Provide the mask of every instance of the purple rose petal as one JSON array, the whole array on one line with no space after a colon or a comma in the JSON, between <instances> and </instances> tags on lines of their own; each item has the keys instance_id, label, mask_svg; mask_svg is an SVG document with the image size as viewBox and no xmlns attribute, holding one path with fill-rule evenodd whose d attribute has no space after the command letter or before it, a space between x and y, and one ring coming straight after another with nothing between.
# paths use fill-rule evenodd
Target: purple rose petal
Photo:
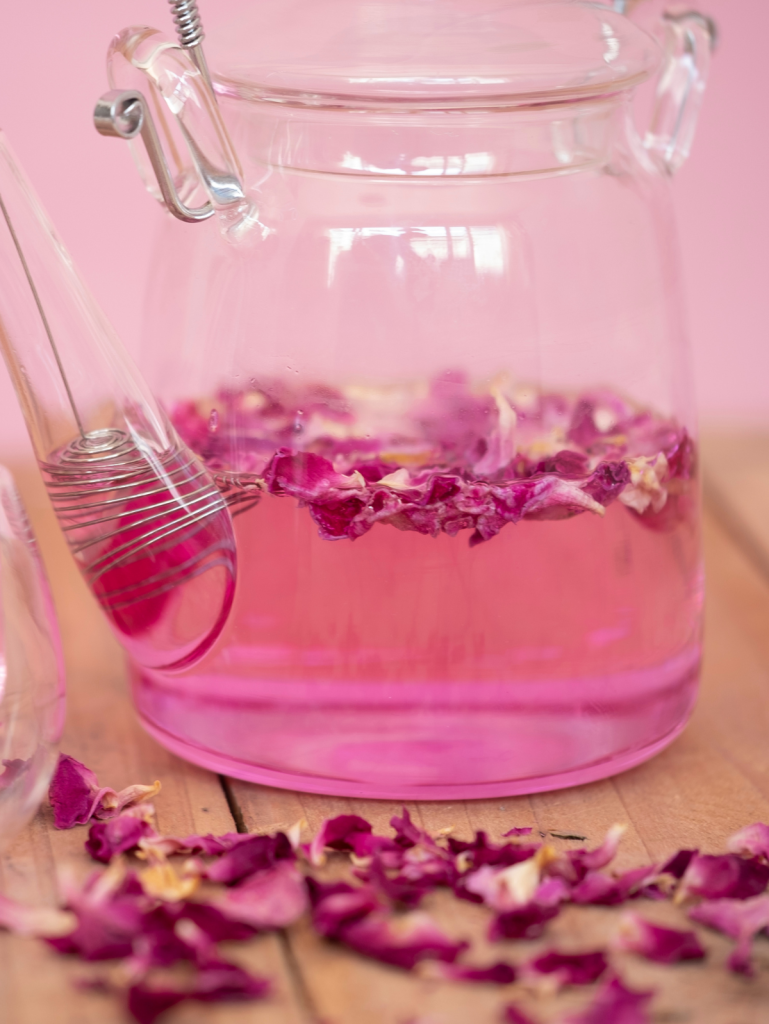
<instances>
[{"instance_id":1,"label":"purple rose petal","mask_svg":"<svg viewBox=\"0 0 769 1024\"><path fill-rule=\"evenodd\" d=\"M616 947L622 950L636 953L648 959L659 963L670 964L688 960L705 959L706 953L695 933L690 930L680 930L653 925L637 914L627 913L621 917L619 933L615 941Z\"/></svg>"},{"instance_id":2,"label":"purple rose petal","mask_svg":"<svg viewBox=\"0 0 769 1024\"><path fill-rule=\"evenodd\" d=\"M222 960L218 960L198 970L191 985L177 988L167 984L156 988L146 981L129 987L127 1002L127 1007L137 1024L153 1024L162 1013L186 1000L208 1003L232 1001L248 1001L263 998L268 994L270 986L268 981L250 974L240 967Z\"/></svg>"},{"instance_id":3,"label":"purple rose petal","mask_svg":"<svg viewBox=\"0 0 769 1024\"><path fill-rule=\"evenodd\" d=\"M51 907L31 906L19 903L0 894L0 929L5 929L17 935L45 938L60 938L71 933L77 925L77 918L72 912Z\"/></svg>"},{"instance_id":4,"label":"purple rose petal","mask_svg":"<svg viewBox=\"0 0 769 1024\"><path fill-rule=\"evenodd\" d=\"M397 916L375 911L355 922L345 926L339 931L337 938L348 947L365 956L406 969L412 969L420 960L431 959L452 962L468 946L468 942L451 940L442 932L428 915L417 911L401 916Z\"/></svg>"},{"instance_id":5,"label":"purple rose petal","mask_svg":"<svg viewBox=\"0 0 769 1024\"><path fill-rule=\"evenodd\" d=\"M735 948L729 959L729 968L735 972L748 975L752 974L751 954L752 942L756 935L769 929L769 894L762 894L745 899L720 899L704 902L689 910L689 917L737 940Z\"/></svg>"},{"instance_id":6,"label":"purple rose petal","mask_svg":"<svg viewBox=\"0 0 769 1024\"><path fill-rule=\"evenodd\" d=\"M549 951L527 962L525 966L525 974L530 977L547 977L556 983L558 987L570 985L576 986L592 984L607 971L608 964L605 954L601 951L594 951L576 954L566 954L555 951Z\"/></svg>"},{"instance_id":7,"label":"purple rose petal","mask_svg":"<svg viewBox=\"0 0 769 1024\"><path fill-rule=\"evenodd\" d=\"M98 960L122 958L132 955L134 939L142 932L143 918L151 905L134 873L123 876L110 870L103 872L95 872L81 888L70 884L64 886L66 906L77 916L77 926L72 932L62 938L49 938L49 943L60 952L77 954L86 960Z\"/></svg>"},{"instance_id":8,"label":"purple rose petal","mask_svg":"<svg viewBox=\"0 0 769 1024\"><path fill-rule=\"evenodd\" d=\"M273 835L253 835L234 845L209 866L206 873L209 880L230 885L258 872L273 868L280 860L294 860L296 855L286 835L282 832L278 832Z\"/></svg>"},{"instance_id":9,"label":"purple rose petal","mask_svg":"<svg viewBox=\"0 0 769 1024\"><path fill-rule=\"evenodd\" d=\"M293 862L284 860L276 863L274 867L252 875L239 885L228 890L212 901L212 905L230 920L240 922L258 930L262 930L287 927L299 918L308 908L309 902L304 880Z\"/></svg>"},{"instance_id":10,"label":"purple rose petal","mask_svg":"<svg viewBox=\"0 0 769 1024\"><path fill-rule=\"evenodd\" d=\"M532 834L533 830L531 827L514 827L502 835L505 837L511 837L528 836Z\"/></svg>"},{"instance_id":11,"label":"purple rose petal","mask_svg":"<svg viewBox=\"0 0 769 1024\"><path fill-rule=\"evenodd\" d=\"M525 906L499 914L492 921L489 931L489 937L492 941L506 939L534 939L540 937L544 931L547 923L558 915L560 908L557 904L549 906L531 903Z\"/></svg>"},{"instance_id":12,"label":"purple rose petal","mask_svg":"<svg viewBox=\"0 0 769 1024\"><path fill-rule=\"evenodd\" d=\"M699 850L693 850L681 849L660 868L660 873L670 874L674 878L680 880L694 857L699 854Z\"/></svg>"},{"instance_id":13,"label":"purple rose petal","mask_svg":"<svg viewBox=\"0 0 769 1024\"><path fill-rule=\"evenodd\" d=\"M324 861L324 850L329 849L345 852L355 852L358 856L367 855L363 851L368 851L370 847L358 845L361 839L365 839L371 836L372 830L371 824L363 818L356 815L341 815L334 818L325 820L309 847L308 854L310 861L313 865L321 865Z\"/></svg>"},{"instance_id":14,"label":"purple rose petal","mask_svg":"<svg viewBox=\"0 0 769 1024\"><path fill-rule=\"evenodd\" d=\"M761 823L755 823L740 830L728 839L726 845L729 852L740 855L749 855L753 857L759 857L769 860L769 825Z\"/></svg>"},{"instance_id":15,"label":"purple rose petal","mask_svg":"<svg viewBox=\"0 0 769 1024\"><path fill-rule=\"evenodd\" d=\"M693 894L709 899L727 898L744 899L760 894L765 891L769 882L769 865L757 858L743 858L731 853L723 855L707 855L699 854L692 858L681 880L678 892L679 899Z\"/></svg>"},{"instance_id":16,"label":"purple rose petal","mask_svg":"<svg viewBox=\"0 0 769 1024\"><path fill-rule=\"evenodd\" d=\"M463 964L439 962L430 965L429 977L436 977L454 981L486 984L505 985L512 984L516 978L516 970L514 966L506 962L498 962L488 967L480 968Z\"/></svg>"},{"instance_id":17,"label":"purple rose petal","mask_svg":"<svg viewBox=\"0 0 769 1024\"><path fill-rule=\"evenodd\" d=\"M157 794L160 788L159 782L151 786L133 785L119 792L107 787L100 787L96 775L82 763L68 755L61 753L49 789L49 798L53 810L55 828L67 829L79 824L86 824L93 817L106 819L114 817L130 806L146 800Z\"/></svg>"},{"instance_id":18,"label":"purple rose petal","mask_svg":"<svg viewBox=\"0 0 769 1024\"><path fill-rule=\"evenodd\" d=\"M107 794L115 795L115 791L108 788L100 788L96 775L83 764L66 754L61 753L49 787L49 798L53 810L55 828L68 829L77 824L85 824L91 819L100 803L103 796Z\"/></svg>"},{"instance_id":19,"label":"purple rose petal","mask_svg":"<svg viewBox=\"0 0 769 1024\"><path fill-rule=\"evenodd\" d=\"M581 1013L565 1017L563 1024L648 1024L650 1018L647 1007L654 995L653 991L641 992L628 989L619 978L613 977L602 984L589 1006Z\"/></svg>"},{"instance_id":20,"label":"purple rose petal","mask_svg":"<svg viewBox=\"0 0 769 1024\"><path fill-rule=\"evenodd\" d=\"M92 858L103 863L109 863L115 856L138 847L140 840L157 834L150 824L143 818L128 811L105 822L95 822L90 828L85 848Z\"/></svg>"},{"instance_id":21,"label":"purple rose petal","mask_svg":"<svg viewBox=\"0 0 769 1024\"><path fill-rule=\"evenodd\" d=\"M355 888L345 883L326 885L308 879L308 886L313 911L312 915L314 928L319 934L329 938L338 938L346 927L361 920L374 911L380 910L382 906L377 894L372 888L367 886Z\"/></svg>"},{"instance_id":22,"label":"purple rose petal","mask_svg":"<svg viewBox=\"0 0 769 1024\"><path fill-rule=\"evenodd\" d=\"M536 1024L533 1018L526 1014L517 1006L512 1004L507 1004L503 1009L502 1014L502 1018L505 1024Z\"/></svg>"}]
</instances>

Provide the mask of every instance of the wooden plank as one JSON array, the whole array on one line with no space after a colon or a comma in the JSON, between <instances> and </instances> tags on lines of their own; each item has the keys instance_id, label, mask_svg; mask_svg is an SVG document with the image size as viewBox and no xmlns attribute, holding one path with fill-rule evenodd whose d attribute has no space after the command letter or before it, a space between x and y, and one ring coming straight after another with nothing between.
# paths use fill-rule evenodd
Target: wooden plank
<instances>
[{"instance_id":1,"label":"wooden plank","mask_svg":"<svg viewBox=\"0 0 769 1024\"><path fill-rule=\"evenodd\" d=\"M705 435L702 445L705 487L709 503L725 527L744 550L748 552L765 574L769 577L769 436L765 434L736 433L731 435L725 434Z\"/></svg>"},{"instance_id":2,"label":"wooden plank","mask_svg":"<svg viewBox=\"0 0 769 1024\"><path fill-rule=\"evenodd\" d=\"M467 836L476 828L484 828L496 839L513 824L586 835L590 843L598 842L608 826L619 820L630 824L617 865L622 868L661 859L681 847L694 846L713 852L722 850L725 838L743 824L769 818L769 583L713 517L705 517L709 575L706 653L701 698L688 730L657 758L616 778L553 793L525 797L467 802L408 804L413 817L431 831L454 824L457 835ZM492 1024L505 1000L520 999L517 985L506 991L440 982L410 975L368 961L318 939L304 922L291 930L291 943L317 1016L337 1024L402 1024L412 1018L440 1024ZM732 975L724 967L730 942L700 928L700 935L709 952L708 966L686 965L673 969L647 964L629 956L614 956L615 964L634 986L658 988L654 1019L702 1024L764 1024L769 1003L769 943L759 943L757 977L750 982ZM349 812L363 814L381 831L399 807L397 803L302 795L231 781L232 793L249 830L304 816L314 831L325 817ZM487 963L499 958L519 960L542 948L544 942L489 944L484 937L490 916L487 910L438 894L427 899L426 906L452 936L471 938L479 961ZM548 941L563 949L582 950L605 945L615 930L621 910L612 908L568 908L550 928ZM552 1021L584 1000L584 995L572 993L557 998L521 999L521 1005L542 1021ZM658 922L683 925L679 910L667 904L643 906L644 913Z\"/></svg>"},{"instance_id":3,"label":"wooden plank","mask_svg":"<svg viewBox=\"0 0 769 1024\"><path fill-rule=\"evenodd\" d=\"M60 618L68 672L68 715L62 748L92 768L102 783L118 788L137 782L162 781L162 792L155 801L159 831L171 835L235 831L235 825L218 776L177 759L144 733L139 726L128 697L124 656L73 564L35 480L22 476L22 486L45 557ZM102 1024L117 1017L114 1001L75 989L72 980L90 974L88 966L58 956L41 943L0 933L0 1020L12 1024ZM50 810L45 806L0 860L0 889L13 898L32 903L53 903L56 898L56 867L67 862L83 877L95 867L82 849L87 829L54 830ZM182 1007L167 1016L170 1022L199 1021L227 1024L248 1020L265 1024L297 1024L305 1019L292 983L279 937L268 934L239 949L236 956L247 968L276 980L276 996L262 1004Z\"/></svg>"}]
</instances>

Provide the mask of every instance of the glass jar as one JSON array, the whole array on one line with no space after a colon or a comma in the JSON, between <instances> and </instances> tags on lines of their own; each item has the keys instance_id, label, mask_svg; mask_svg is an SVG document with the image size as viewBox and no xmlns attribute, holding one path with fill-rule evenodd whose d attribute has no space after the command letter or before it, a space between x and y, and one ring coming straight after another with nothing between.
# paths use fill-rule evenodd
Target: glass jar
<instances>
[{"instance_id":1,"label":"glass jar","mask_svg":"<svg viewBox=\"0 0 769 1024\"><path fill-rule=\"evenodd\" d=\"M204 657L182 671L135 667L133 696L145 727L165 745L193 761L237 777L301 790L389 798L454 798L531 792L596 779L634 765L668 744L684 726L696 697L701 647L702 578L696 445L689 364L669 181L688 153L712 39L705 19L693 14L668 19L665 50L621 14L600 4L482 0L364 4L351 0L250 4L240 21L210 44L218 108L194 62L153 30L130 30L115 39L109 60L113 87L144 85L161 119L177 193L189 211L204 202L219 214L194 227L167 218L153 254L142 368L184 442L203 460L229 504L237 541L238 579L232 611L220 637ZM633 90L662 63L653 125L642 142L631 117ZM215 184L226 180L243 186L234 199Z\"/></svg>"},{"instance_id":2,"label":"glass jar","mask_svg":"<svg viewBox=\"0 0 769 1024\"><path fill-rule=\"evenodd\" d=\"M4 848L36 811L46 792L55 765L64 718L64 669L57 623L49 590L30 525L9 473L0 466L0 849Z\"/></svg>"}]
</instances>

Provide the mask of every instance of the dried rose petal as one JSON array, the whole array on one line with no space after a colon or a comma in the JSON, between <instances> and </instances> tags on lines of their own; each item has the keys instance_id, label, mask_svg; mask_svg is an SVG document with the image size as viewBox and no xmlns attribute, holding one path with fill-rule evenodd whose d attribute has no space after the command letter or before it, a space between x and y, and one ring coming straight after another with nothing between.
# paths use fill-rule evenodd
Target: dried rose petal
<instances>
[{"instance_id":1,"label":"dried rose petal","mask_svg":"<svg viewBox=\"0 0 769 1024\"><path fill-rule=\"evenodd\" d=\"M130 786L118 793L108 787L100 787L96 775L82 763L68 755L61 753L49 789L49 798L53 810L55 828L68 829L77 824L86 824L93 817L110 818L115 816L128 806L150 799L160 791L160 783L156 782L150 786L136 785Z\"/></svg>"},{"instance_id":2,"label":"dried rose petal","mask_svg":"<svg viewBox=\"0 0 769 1024\"><path fill-rule=\"evenodd\" d=\"M227 833L220 836L215 836L211 834L203 835L194 835L184 838L157 836L150 836L141 840L139 844L140 849L151 856L155 854L166 857L176 854L202 854L212 856L217 856L229 851L241 843L251 839L249 834Z\"/></svg>"},{"instance_id":3,"label":"dried rose petal","mask_svg":"<svg viewBox=\"0 0 769 1024\"><path fill-rule=\"evenodd\" d=\"M588 510L599 514L619 496L648 527L663 528L676 521L679 494L668 495L669 480L689 480L695 472L694 446L683 429L605 392L576 395L541 394L516 411L516 396L496 384L484 394L475 393L468 380L443 372L424 395L391 389L376 396L377 423L371 423L370 399L322 385L291 387L284 380L253 382L246 391L221 390L207 402L180 402L173 411L173 420L182 437L215 471L226 470L254 477L252 493L257 499L262 491L291 496L306 506L325 540L356 539L380 522L434 536L469 530L471 545L491 540L506 524L528 519L565 518ZM533 454L556 434L566 437L570 446L547 455ZM208 429L209 409L217 411L216 430Z\"/></svg>"},{"instance_id":4,"label":"dried rose petal","mask_svg":"<svg viewBox=\"0 0 769 1024\"><path fill-rule=\"evenodd\" d=\"M640 992L627 989L619 978L613 976L601 986L590 1005L582 1012L565 1018L563 1024L647 1024L650 1020L647 1007L654 994L652 991Z\"/></svg>"},{"instance_id":5,"label":"dried rose petal","mask_svg":"<svg viewBox=\"0 0 769 1024\"><path fill-rule=\"evenodd\" d=\"M489 841L485 832L477 831L472 842L466 842L449 837L448 842L449 850L456 855L462 854L461 861L464 869L475 869L484 865L497 866L510 866L534 856L542 844L522 844L510 843L498 845ZM521 829L511 831L523 834L528 830Z\"/></svg>"},{"instance_id":6,"label":"dried rose petal","mask_svg":"<svg viewBox=\"0 0 769 1024\"><path fill-rule=\"evenodd\" d=\"M105 794L114 794L114 790L104 787L100 787L96 775L82 763L66 754L61 753L49 787L49 798L53 810L55 828L68 829L77 824L86 824L95 812Z\"/></svg>"},{"instance_id":7,"label":"dried rose petal","mask_svg":"<svg viewBox=\"0 0 769 1024\"><path fill-rule=\"evenodd\" d=\"M518 1007L512 1004L508 1004L503 1009L503 1020L508 1024L535 1024L533 1018L526 1014Z\"/></svg>"},{"instance_id":8,"label":"dried rose petal","mask_svg":"<svg viewBox=\"0 0 769 1024\"><path fill-rule=\"evenodd\" d=\"M393 816L389 822L396 833L395 843L404 848L409 848L419 844L434 845L434 841L427 833L415 826L407 809L403 806L401 816Z\"/></svg>"},{"instance_id":9,"label":"dried rose petal","mask_svg":"<svg viewBox=\"0 0 769 1024\"><path fill-rule=\"evenodd\" d=\"M726 845L729 852L740 855L749 855L755 857L762 857L769 860L769 825L761 823L755 823L740 830L728 839Z\"/></svg>"},{"instance_id":10,"label":"dried rose petal","mask_svg":"<svg viewBox=\"0 0 769 1024\"><path fill-rule=\"evenodd\" d=\"M424 896L438 885L447 882L447 875L443 873L437 877L430 869L424 872L420 868L412 875L406 874L389 876L379 861L375 860L364 870L355 872L356 876L369 883L380 893L392 902L411 909L418 905Z\"/></svg>"},{"instance_id":11,"label":"dried rose petal","mask_svg":"<svg viewBox=\"0 0 769 1024\"><path fill-rule=\"evenodd\" d=\"M641 894L650 895L644 890L658 878L658 869L653 865L633 869L615 877L591 870L571 890L571 900L578 904L615 905Z\"/></svg>"},{"instance_id":12,"label":"dried rose petal","mask_svg":"<svg viewBox=\"0 0 769 1024\"><path fill-rule=\"evenodd\" d=\"M119 861L104 872L94 873L81 889L64 877L62 883L66 904L76 915L77 927L63 938L50 938L48 942L61 953L78 953L85 960L99 960L125 957L131 955L134 938L141 933L143 918L149 906L149 902L135 874L125 874L119 867Z\"/></svg>"},{"instance_id":13,"label":"dried rose petal","mask_svg":"<svg viewBox=\"0 0 769 1024\"><path fill-rule=\"evenodd\" d=\"M699 854L699 850L691 850L681 849L660 868L660 873L669 874L677 879L681 879L693 858Z\"/></svg>"},{"instance_id":14,"label":"dried rose petal","mask_svg":"<svg viewBox=\"0 0 769 1024\"><path fill-rule=\"evenodd\" d=\"M55 908L24 905L0 895L0 927L8 930L17 935L34 936L41 938L56 938L68 935L74 930L77 924L77 918L72 912Z\"/></svg>"},{"instance_id":15,"label":"dried rose petal","mask_svg":"<svg viewBox=\"0 0 769 1024\"><path fill-rule=\"evenodd\" d=\"M365 856L364 850L368 851L368 847L359 847L358 843L362 837L370 837L372 832L372 825L360 816L354 815L341 815L334 818L325 820L308 848L308 856L311 864L319 866L325 862L325 849L331 849L344 852L353 852L360 856Z\"/></svg>"},{"instance_id":16,"label":"dried rose petal","mask_svg":"<svg viewBox=\"0 0 769 1024\"><path fill-rule=\"evenodd\" d=\"M425 976L439 978L447 980L476 983L487 983L499 985L505 985L512 984L516 978L516 970L514 966L505 962L498 962L488 967L480 968L463 964L439 962L430 962L424 971Z\"/></svg>"},{"instance_id":17,"label":"dried rose petal","mask_svg":"<svg viewBox=\"0 0 769 1024\"><path fill-rule=\"evenodd\" d=\"M536 856L509 867L499 868L485 865L463 879L463 886L469 892L480 896L486 905L499 912L503 912L528 905L533 899L540 884L541 876L540 860Z\"/></svg>"},{"instance_id":18,"label":"dried rose petal","mask_svg":"<svg viewBox=\"0 0 769 1024\"><path fill-rule=\"evenodd\" d=\"M229 889L220 896L211 901L213 906L229 919L240 922L258 930L288 927L307 910L309 902L304 880L293 862L280 860L273 868L255 874L236 887Z\"/></svg>"},{"instance_id":19,"label":"dried rose petal","mask_svg":"<svg viewBox=\"0 0 769 1024\"><path fill-rule=\"evenodd\" d=\"M560 909L559 905L542 905L535 903L530 904L497 915L492 922L489 931L489 937L492 941L504 939L534 939L540 937L544 931L546 923L556 917Z\"/></svg>"},{"instance_id":20,"label":"dried rose petal","mask_svg":"<svg viewBox=\"0 0 769 1024\"><path fill-rule=\"evenodd\" d=\"M410 970L421 960L433 959L451 962L467 947L469 943L449 939L437 926L429 916L421 912L411 912L402 916L395 916L375 911L360 920L341 929L336 937L347 946L368 957Z\"/></svg>"},{"instance_id":21,"label":"dried rose petal","mask_svg":"<svg viewBox=\"0 0 769 1024\"><path fill-rule=\"evenodd\" d=\"M294 860L296 855L286 835L282 832L278 832L273 835L259 835L249 836L235 845L207 868L207 877L211 881L230 885L257 872L271 869L280 860Z\"/></svg>"},{"instance_id":22,"label":"dried rose petal","mask_svg":"<svg viewBox=\"0 0 769 1024\"><path fill-rule=\"evenodd\" d=\"M615 824L608 831L601 845L593 850L569 850L555 858L547 865L547 871L554 875L560 875L572 884L581 881L589 872L593 872L608 865L615 857L623 834L628 826L621 824Z\"/></svg>"},{"instance_id":23,"label":"dried rose petal","mask_svg":"<svg viewBox=\"0 0 769 1024\"><path fill-rule=\"evenodd\" d=\"M192 985L185 987L173 987L167 984L162 987L153 987L147 981L134 985L128 990L127 1008L138 1024L151 1024L165 1011L186 1000L202 1002L244 1001L262 998L269 992L269 982L250 974L240 967L222 960L218 960L196 971Z\"/></svg>"},{"instance_id":24,"label":"dried rose petal","mask_svg":"<svg viewBox=\"0 0 769 1024\"><path fill-rule=\"evenodd\" d=\"M606 971L608 964L605 954L601 951L595 951L577 954L566 954L555 951L549 951L529 961L525 967L525 972L529 977L546 976L554 981L558 987L569 985L585 985L592 984Z\"/></svg>"},{"instance_id":25,"label":"dried rose petal","mask_svg":"<svg viewBox=\"0 0 769 1024\"><path fill-rule=\"evenodd\" d=\"M503 837L520 836L528 836L532 834L533 830L531 827L514 827L502 835Z\"/></svg>"},{"instance_id":26,"label":"dried rose petal","mask_svg":"<svg viewBox=\"0 0 769 1024\"><path fill-rule=\"evenodd\" d=\"M346 883L323 885L308 878L308 887L313 908L313 926L319 934L331 938L339 937L345 928L367 916L372 912L382 908L376 892L369 886L354 888Z\"/></svg>"},{"instance_id":27,"label":"dried rose petal","mask_svg":"<svg viewBox=\"0 0 769 1024\"><path fill-rule=\"evenodd\" d=\"M636 914L627 913L622 916L615 944L618 949L636 953L652 961L669 964L687 960L696 960L703 959L706 953L695 933L690 930L677 930L654 925Z\"/></svg>"},{"instance_id":28,"label":"dried rose petal","mask_svg":"<svg viewBox=\"0 0 769 1024\"><path fill-rule=\"evenodd\" d=\"M745 899L721 899L704 902L689 910L689 918L713 928L737 940L737 944L729 960L729 966L733 971L748 975L752 973L751 952L753 938L762 931L769 929L769 894L763 894Z\"/></svg>"},{"instance_id":29,"label":"dried rose petal","mask_svg":"<svg viewBox=\"0 0 769 1024\"><path fill-rule=\"evenodd\" d=\"M90 828L85 848L92 858L103 863L109 863L115 856L136 848L142 839L156 835L155 829L143 818L128 811L106 822L95 822Z\"/></svg>"},{"instance_id":30,"label":"dried rose petal","mask_svg":"<svg viewBox=\"0 0 769 1024\"><path fill-rule=\"evenodd\" d=\"M128 991L127 1004L128 1011L138 1024L153 1024L163 1013L184 1001L186 994L174 989L151 988L143 983L132 986Z\"/></svg>"},{"instance_id":31,"label":"dried rose petal","mask_svg":"<svg viewBox=\"0 0 769 1024\"><path fill-rule=\"evenodd\" d=\"M744 899L760 894L766 889L769 882L769 865L756 858L743 858L731 853L724 855L698 855L692 858L682 878L677 895L678 900L692 894L710 899L727 898Z\"/></svg>"},{"instance_id":32,"label":"dried rose petal","mask_svg":"<svg viewBox=\"0 0 769 1024\"><path fill-rule=\"evenodd\" d=\"M225 941L241 941L249 938L255 934L255 929L248 924L227 914L223 913L219 906L211 903L202 903L187 901L179 909L179 913L182 918L190 920L214 943ZM229 890L227 895L238 890Z\"/></svg>"}]
</instances>

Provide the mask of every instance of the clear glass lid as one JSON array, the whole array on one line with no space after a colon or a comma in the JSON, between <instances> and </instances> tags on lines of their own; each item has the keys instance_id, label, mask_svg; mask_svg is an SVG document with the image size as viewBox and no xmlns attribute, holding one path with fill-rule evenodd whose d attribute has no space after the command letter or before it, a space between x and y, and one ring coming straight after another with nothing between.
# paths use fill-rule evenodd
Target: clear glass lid
<instances>
[{"instance_id":1,"label":"clear glass lid","mask_svg":"<svg viewBox=\"0 0 769 1024\"><path fill-rule=\"evenodd\" d=\"M323 105L331 99L346 106L363 100L367 104L416 101L420 105L515 103L557 101L617 91L638 83L655 68L659 57L657 43L633 23L603 4L564 0L260 0L251 4L207 42L219 89L234 96Z\"/></svg>"}]
</instances>

